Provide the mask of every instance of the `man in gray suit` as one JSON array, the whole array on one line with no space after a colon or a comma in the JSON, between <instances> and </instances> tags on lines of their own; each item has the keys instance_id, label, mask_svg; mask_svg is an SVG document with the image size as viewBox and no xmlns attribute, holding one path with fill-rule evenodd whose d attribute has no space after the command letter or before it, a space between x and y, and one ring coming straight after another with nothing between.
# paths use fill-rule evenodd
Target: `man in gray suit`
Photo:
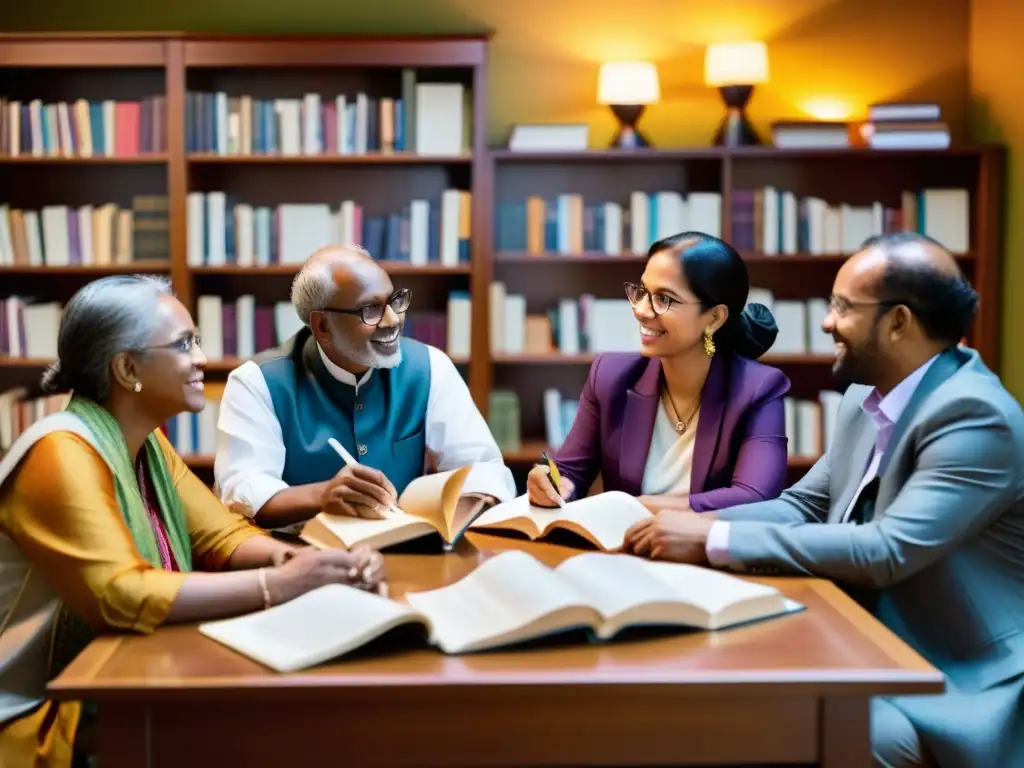
<instances>
[{"instance_id":1,"label":"man in gray suit","mask_svg":"<svg viewBox=\"0 0 1024 768\"><path fill-rule=\"evenodd\" d=\"M947 676L946 694L875 699L871 712L872 747L877 765L999 768L1024 765L1024 718L1017 712L1024 687L1024 412L972 349L958 346L976 312L977 296L962 276L954 258L937 243L919 235L903 233L870 239L838 272L823 330L836 340L835 376L848 387L840 405L833 445L802 480L776 499L704 514L664 512L629 531L626 545L637 555L714 565L752 574L800 574L826 578L853 592L883 623Z\"/></svg>"}]
</instances>

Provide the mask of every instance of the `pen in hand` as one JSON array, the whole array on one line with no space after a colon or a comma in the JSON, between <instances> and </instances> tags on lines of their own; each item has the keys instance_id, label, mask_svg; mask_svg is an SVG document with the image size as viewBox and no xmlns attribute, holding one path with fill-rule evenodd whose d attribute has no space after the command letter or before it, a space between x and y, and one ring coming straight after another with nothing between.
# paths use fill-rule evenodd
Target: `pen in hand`
<instances>
[{"instance_id":1,"label":"pen in hand","mask_svg":"<svg viewBox=\"0 0 1024 768\"><path fill-rule=\"evenodd\" d=\"M335 438L330 437L327 442L343 460L346 465L351 466L357 466L358 462ZM387 510L388 513L398 515L402 512L393 505Z\"/></svg>"},{"instance_id":2,"label":"pen in hand","mask_svg":"<svg viewBox=\"0 0 1024 768\"><path fill-rule=\"evenodd\" d=\"M561 477L556 465L545 450L541 455L542 459L547 462L549 473L549 479L554 490L559 507L565 507L565 501L561 494Z\"/></svg>"}]
</instances>

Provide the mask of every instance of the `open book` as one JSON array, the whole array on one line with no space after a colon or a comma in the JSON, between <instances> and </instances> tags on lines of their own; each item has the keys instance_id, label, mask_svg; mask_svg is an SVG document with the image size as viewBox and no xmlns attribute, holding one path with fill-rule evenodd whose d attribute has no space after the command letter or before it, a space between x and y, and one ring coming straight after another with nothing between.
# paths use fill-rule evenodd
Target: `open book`
<instances>
[{"instance_id":1,"label":"open book","mask_svg":"<svg viewBox=\"0 0 1024 768\"><path fill-rule=\"evenodd\" d=\"M201 633L282 673L304 668L341 656L402 624L415 623L426 627L431 643L445 653L454 654L493 649L580 628L590 629L597 639L608 640L627 627L668 626L713 630L800 610L804 607L785 598L777 589L697 566L649 561L630 556L594 552L577 555L551 569L523 551L506 551L482 563L475 571L454 584L434 590L406 594L404 603L341 586L325 586L280 606L246 616L202 624Z\"/></svg>"},{"instance_id":2,"label":"open book","mask_svg":"<svg viewBox=\"0 0 1024 768\"><path fill-rule=\"evenodd\" d=\"M560 508L548 508L531 505L526 494L507 502L496 505L480 515L470 527L474 530L490 529L519 531L532 539L542 538L555 529L565 529L580 535L603 551L615 551L622 547L625 534L635 523L653 514L633 496L619 491L608 491L571 502Z\"/></svg>"},{"instance_id":3,"label":"open book","mask_svg":"<svg viewBox=\"0 0 1024 768\"><path fill-rule=\"evenodd\" d=\"M321 513L306 523L300 535L308 543L323 548L351 548L357 545L364 545L379 549L428 535L439 534L446 549L450 549L469 526L471 519L457 519L457 507L465 479L472 467L466 466L455 470L421 476L410 482L398 499L398 510L386 513L383 519L371 519Z\"/></svg>"}]
</instances>

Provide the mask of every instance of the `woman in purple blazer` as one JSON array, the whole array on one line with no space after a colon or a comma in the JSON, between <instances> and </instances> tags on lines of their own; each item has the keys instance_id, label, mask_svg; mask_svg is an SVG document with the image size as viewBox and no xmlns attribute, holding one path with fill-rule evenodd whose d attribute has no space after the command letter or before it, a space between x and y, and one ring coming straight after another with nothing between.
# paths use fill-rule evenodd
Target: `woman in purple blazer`
<instances>
[{"instance_id":1,"label":"woman in purple blazer","mask_svg":"<svg viewBox=\"0 0 1024 768\"><path fill-rule=\"evenodd\" d=\"M755 361L772 346L778 330L769 309L759 304L746 305L749 288L747 270L740 255L724 241L699 232L686 232L654 243L649 249L646 267L639 283L626 283L626 293L638 322L643 352L599 354L591 366L572 429L553 458L562 477L561 494L566 500L584 496L600 472L605 490L620 490L639 497L651 509L689 509L700 512L778 497L785 484L787 448L783 399L791 384L783 372ZM528 474L527 489L532 504L554 506L557 500L547 467L539 464Z\"/></svg>"}]
</instances>

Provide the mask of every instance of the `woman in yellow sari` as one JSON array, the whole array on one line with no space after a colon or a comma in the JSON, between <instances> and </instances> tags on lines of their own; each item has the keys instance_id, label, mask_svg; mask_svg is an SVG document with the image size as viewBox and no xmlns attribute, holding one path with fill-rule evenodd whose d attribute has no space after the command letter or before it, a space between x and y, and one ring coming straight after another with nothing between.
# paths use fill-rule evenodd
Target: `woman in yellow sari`
<instances>
[{"instance_id":1,"label":"woman in yellow sari","mask_svg":"<svg viewBox=\"0 0 1024 768\"><path fill-rule=\"evenodd\" d=\"M73 762L75 737L83 715L82 704L47 701L44 687L99 631L114 630L150 633L163 623L209 620L260 610L329 583L344 583L376 591L384 578L378 552L299 549L271 537L225 506L185 465L157 427L182 411L198 412L204 407L203 370L206 363L192 318L160 278L125 276L100 279L82 288L64 308L58 343L59 360L44 376L44 389L51 393L72 392L66 411L42 419L21 436L0 464L0 767L9 768L67 767Z\"/></svg>"}]
</instances>

